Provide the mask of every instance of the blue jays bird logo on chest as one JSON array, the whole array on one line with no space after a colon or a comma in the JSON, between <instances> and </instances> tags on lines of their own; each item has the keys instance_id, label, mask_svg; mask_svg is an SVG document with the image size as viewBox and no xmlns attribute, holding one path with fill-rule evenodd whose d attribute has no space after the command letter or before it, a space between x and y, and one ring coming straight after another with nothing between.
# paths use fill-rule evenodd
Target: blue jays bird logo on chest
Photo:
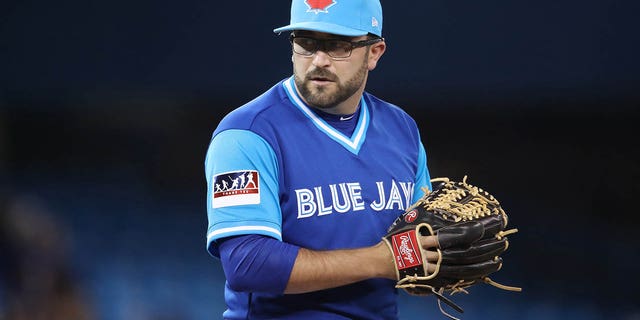
<instances>
[{"instance_id":1,"label":"blue jays bird logo on chest","mask_svg":"<svg viewBox=\"0 0 640 320\"><path fill-rule=\"evenodd\" d=\"M328 13L328 8L336 4L336 0L305 0L306 5L307 3L308 8L307 12L313 12L317 14L321 12L324 13Z\"/></svg>"}]
</instances>

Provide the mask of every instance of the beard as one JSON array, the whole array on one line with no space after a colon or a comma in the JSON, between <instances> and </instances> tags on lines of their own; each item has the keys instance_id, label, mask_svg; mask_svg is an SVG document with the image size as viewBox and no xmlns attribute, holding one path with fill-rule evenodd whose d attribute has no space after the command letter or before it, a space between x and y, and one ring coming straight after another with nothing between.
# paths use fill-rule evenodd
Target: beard
<instances>
[{"instance_id":1,"label":"beard","mask_svg":"<svg viewBox=\"0 0 640 320\"><path fill-rule=\"evenodd\" d=\"M361 87L365 79L368 69L367 57L366 56L360 68L351 78L341 82L336 75L325 69L315 69L304 76L303 80L294 71L294 81L301 95L310 106L320 109L328 109L334 107L354 95ZM317 77L326 78L334 83L337 87L335 92L331 92L333 87L329 88L323 86L315 87L310 80Z\"/></svg>"}]
</instances>

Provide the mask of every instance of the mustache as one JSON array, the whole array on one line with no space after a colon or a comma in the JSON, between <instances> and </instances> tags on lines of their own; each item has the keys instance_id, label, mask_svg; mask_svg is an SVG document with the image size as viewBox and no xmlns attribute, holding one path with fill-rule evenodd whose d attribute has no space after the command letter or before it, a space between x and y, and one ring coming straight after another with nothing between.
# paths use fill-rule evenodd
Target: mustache
<instances>
[{"instance_id":1,"label":"mustache","mask_svg":"<svg viewBox=\"0 0 640 320\"><path fill-rule=\"evenodd\" d=\"M313 78L323 78L327 79L331 81L335 81L337 80L337 76L329 71L325 69L316 69L311 71L305 75L305 80L310 80Z\"/></svg>"}]
</instances>

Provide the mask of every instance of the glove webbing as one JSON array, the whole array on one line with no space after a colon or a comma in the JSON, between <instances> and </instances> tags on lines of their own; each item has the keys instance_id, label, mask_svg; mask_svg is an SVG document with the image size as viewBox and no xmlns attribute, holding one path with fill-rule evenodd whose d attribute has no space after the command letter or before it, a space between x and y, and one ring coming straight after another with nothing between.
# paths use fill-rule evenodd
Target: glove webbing
<instances>
[{"instance_id":1,"label":"glove webbing","mask_svg":"<svg viewBox=\"0 0 640 320\"><path fill-rule=\"evenodd\" d=\"M467 190L456 187L441 188L436 192L441 192L436 197L427 203L421 200L421 204L428 210L436 212L451 212L455 215L443 215L444 219L452 218L455 223L464 220L473 220L482 217L495 214L501 214L505 220L505 226L507 225L506 216L499 203L493 196L482 189L467 183L467 176L465 175L463 179L462 184ZM454 184L447 178L437 178L430 180L433 182L443 182L446 184ZM458 202L467 196L467 192L473 196L471 201L464 203ZM432 192L427 190L425 193L427 195Z\"/></svg>"}]
</instances>

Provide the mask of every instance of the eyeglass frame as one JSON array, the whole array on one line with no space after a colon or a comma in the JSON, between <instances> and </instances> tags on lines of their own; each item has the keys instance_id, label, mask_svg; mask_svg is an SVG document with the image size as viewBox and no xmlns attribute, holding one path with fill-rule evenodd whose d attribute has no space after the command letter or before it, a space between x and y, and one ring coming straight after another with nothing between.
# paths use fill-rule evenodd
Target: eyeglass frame
<instances>
[{"instance_id":1,"label":"eyeglass frame","mask_svg":"<svg viewBox=\"0 0 640 320\"><path fill-rule=\"evenodd\" d=\"M350 49L348 55L345 57L335 57L330 54L329 51L321 50L334 60L340 60L347 59L351 56L353 49L372 45L376 43L384 41L384 37L377 37L363 40L355 41L351 41L339 38L319 39L307 36L298 36L293 33L289 35L289 40L292 46L292 51L295 53L304 57L310 57L314 55L318 50L322 49L326 49L324 43L331 41L342 41L350 44ZM299 53L295 51L294 39L301 38L314 40L316 44L315 49L308 54Z\"/></svg>"}]
</instances>

